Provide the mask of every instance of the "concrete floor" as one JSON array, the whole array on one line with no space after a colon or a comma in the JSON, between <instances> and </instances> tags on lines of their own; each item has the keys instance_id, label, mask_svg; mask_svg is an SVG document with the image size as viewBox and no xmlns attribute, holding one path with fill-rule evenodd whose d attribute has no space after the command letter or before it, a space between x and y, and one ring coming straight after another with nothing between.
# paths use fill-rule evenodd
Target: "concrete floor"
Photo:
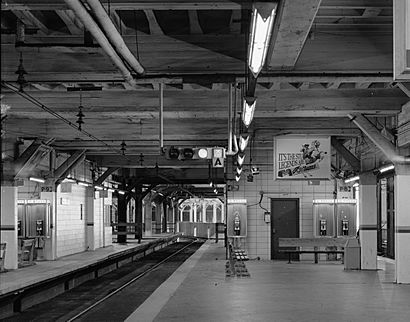
<instances>
[{"instance_id":1,"label":"concrete floor","mask_svg":"<svg viewBox=\"0 0 410 322\"><path fill-rule=\"evenodd\" d=\"M381 271L344 271L344 266L339 263L321 263L301 262L289 264L284 261L247 261L246 265L251 275L249 278L225 277L225 250L222 245L208 242L200 251L189 260L152 295L127 321L154 321L158 322L181 321L342 321L410 321L410 285L398 285L393 283L394 277L393 273L394 265L390 263L381 263Z\"/></svg>"}]
</instances>

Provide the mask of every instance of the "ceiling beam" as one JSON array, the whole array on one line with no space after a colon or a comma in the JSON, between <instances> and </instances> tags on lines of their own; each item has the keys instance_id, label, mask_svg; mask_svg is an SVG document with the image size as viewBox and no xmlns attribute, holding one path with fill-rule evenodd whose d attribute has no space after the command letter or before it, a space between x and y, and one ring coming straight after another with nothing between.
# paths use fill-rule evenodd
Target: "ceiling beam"
<instances>
[{"instance_id":1,"label":"ceiling beam","mask_svg":"<svg viewBox=\"0 0 410 322\"><path fill-rule=\"evenodd\" d=\"M391 9L392 7L393 0L336 0L338 1L332 0L323 0L322 2L321 9L368 9L372 8Z\"/></svg>"},{"instance_id":2,"label":"ceiling beam","mask_svg":"<svg viewBox=\"0 0 410 322\"><path fill-rule=\"evenodd\" d=\"M267 56L267 66L271 69L288 70L294 67L302 50L322 0L313 0L309 1L303 0L285 0L280 2L279 8L276 19L278 23L275 22L275 26L272 35Z\"/></svg>"},{"instance_id":3,"label":"ceiling beam","mask_svg":"<svg viewBox=\"0 0 410 322\"><path fill-rule=\"evenodd\" d=\"M32 13L28 10L13 10L13 14L17 16L17 17L25 26L39 29L42 33L46 34L50 33L49 29Z\"/></svg>"},{"instance_id":4,"label":"ceiling beam","mask_svg":"<svg viewBox=\"0 0 410 322\"><path fill-rule=\"evenodd\" d=\"M65 24L72 35L79 35L84 33L84 27L82 23L78 20L72 10L56 10L57 15L58 15Z\"/></svg>"},{"instance_id":5,"label":"ceiling beam","mask_svg":"<svg viewBox=\"0 0 410 322\"><path fill-rule=\"evenodd\" d=\"M188 10L189 23L190 29L190 33L193 34L203 34L203 32L199 22L198 13L198 11L196 10Z\"/></svg>"},{"instance_id":6,"label":"ceiling beam","mask_svg":"<svg viewBox=\"0 0 410 322\"><path fill-rule=\"evenodd\" d=\"M120 168L117 167L111 167L107 169L95 182L96 185L100 185L112 174Z\"/></svg>"},{"instance_id":7,"label":"ceiling beam","mask_svg":"<svg viewBox=\"0 0 410 322\"><path fill-rule=\"evenodd\" d=\"M119 15L116 11L116 10L111 9L109 15L115 26L121 35L124 35L132 33L132 29L126 26L123 21Z\"/></svg>"},{"instance_id":8,"label":"ceiling beam","mask_svg":"<svg viewBox=\"0 0 410 322\"><path fill-rule=\"evenodd\" d=\"M335 149L355 171L360 171L360 160L353 154L336 138L332 136L331 139L331 144Z\"/></svg>"},{"instance_id":9,"label":"ceiling beam","mask_svg":"<svg viewBox=\"0 0 410 322\"><path fill-rule=\"evenodd\" d=\"M152 35L162 35L164 34L157 20L153 11L154 10L150 10L146 9L144 12L148 21L149 25L150 33Z\"/></svg>"},{"instance_id":10,"label":"ceiling beam","mask_svg":"<svg viewBox=\"0 0 410 322\"><path fill-rule=\"evenodd\" d=\"M14 178L22 177L26 176L31 174L30 173L39 163L50 149L51 148L40 143L36 140L34 140L29 147L25 149L23 153L13 162L14 172Z\"/></svg>"},{"instance_id":11,"label":"ceiling beam","mask_svg":"<svg viewBox=\"0 0 410 322\"><path fill-rule=\"evenodd\" d=\"M409 97L410 97L410 82L404 83L399 82L398 84L397 82L397 85L403 92L404 93Z\"/></svg>"},{"instance_id":12,"label":"ceiling beam","mask_svg":"<svg viewBox=\"0 0 410 322\"><path fill-rule=\"evenodd\" d=\"M410 157L406 157L401 155L394 145L382 135L378 129L366 118L360 114L349 114L348 116L352 122L360 128L363 132L378 148L386 157L386 158L392 162L396 162L401 163L406 162L406 163L410 162Z\"/></svg>"},{"instance_id":13,"label":"ceiling beam","mask_svg":"<svg viewBox=\"0 0 410 322\"><path fill-rule=\"evenodd\" d=\"M85 157L85 150L80 150L75 152L67 159L67 160L54 171L54 175L52 179L56 181L62 180L70 170L83 161L84 161Z\"/></svg>"},{"instance_id":14,"label":"ceiling beam","mask_svg":"<svg viewBox=\"0 0 410 322\"><path fill-rule=\"evenodd\" d=\"M242 17L242 10L232 10L232 12L229 26L231 34L239 34L241 33Z\"/></svg>"},{"instance_id":15,"label":"ceiling beam","mask_svg":"<svg viewBox=\"0 0 410 322\"><path fill-rule=\"evenodd\" d=\"M112 10L144 10L148 9L155 10L239 10L242 8L248 8L251 6L248 0L230 1L232 0L188 0L184 1L174 0L167 1L159 0L149 0L145 1L135 0L110 0L110 6ZM13 2L6 2L1 4L1 10L63 10L68 9L67 5L64 2L56 0L37 0L29 2L25 0L13 0Z\"/></svg>"}]
</instances>

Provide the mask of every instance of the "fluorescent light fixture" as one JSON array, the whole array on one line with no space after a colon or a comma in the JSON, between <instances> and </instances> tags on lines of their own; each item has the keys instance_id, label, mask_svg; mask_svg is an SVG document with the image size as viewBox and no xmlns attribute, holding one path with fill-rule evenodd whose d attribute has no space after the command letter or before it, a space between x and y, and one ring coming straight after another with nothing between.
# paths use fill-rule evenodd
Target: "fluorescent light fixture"
<instances>
[{"instance_id":1,"label":"fluorescent light fixture","mask_svg":"<svg viewBox=\"0 0 410 322\"><path fill-rule=\"evenodd\" d=\"M353 187L359 187L359 182L358 184L357 182L353 184Z\"/></svg>"},{"instance_id":2,"label":"fluorescent light fixture","mask_svg":"<svg viewBox=\"0 0 410 322\"><path fill-rule=\"evenodd\" d=\"M241 152L245 152L243 151L245 150L247 146L249 141L249 137L251 136L248 135L247 134L245 139L242 135L240 135L239 140L239 149Z\"/></svg>"},{"instance_id":3,"label":"fluorescent light fixture","mask_svg":"<svg viewBox=\"0 0 410 322\"><path fill-rule=\"evenodd\" d=\"M344 180L345 183L353 182L358 180L361 178L358 176L353 176L355 177L351 177Z\"/></svg>"},{"instance_id":4,"label":"fluorescent light fixture","mask_svg":"<svg viewBox=\"0 0 410 322\"><path fill-rule=\"evenodd\" d=\"M34 182L45 183L45 180L41 178L33 177L29 177L29 180Z\"/></svg>"},{"instance_id":5,"label":"fluorescent light fixture","mask_svg":"<svg viewBox=\"0 0 410 322\"><path fill-rule=\"evenodd\" d=\"M394 169L396 167L392 164L389 165L385 166L384 166L380 168L379 169L380 173L383 173Z\"/></svg>"},{"instance_id":6,"label":"fluorescent light fixture","mask_svg":"<svg viewBox=\"0 0 410 322\"><path fill-rule=\"evenodd\" d=\"M245 154L242 155L242 157L239 153L237 156L237 163L239 167L242 167L243 164L245 159Z\"/></svg>"},{"instance_id":7,"label":"fluorescent light fixture","mask_svg":"<svg viewBox=\"0 0 410 322\"><path fill-rule=\"evenodd\" d=\"M164 196L164 194L160 192L157 193L161 196Z\"/></svg>"},{"instance_id":8,"label":"fluorescent light fixture","mask_svg":"<svg viewBox=\"0 0 410 322\"><path fill-rule=\"evenodd\" d=\"M275 16L277 3L272 2L254 2L252 9L251 27L248 50L248 66L256 79L264 64L267 52Z\"/></svg>"},{"instance_id":9,"label":"fluorescent light fixture","mask_svg":"<svg viewBox=\"0 0 410 322\"><path fill-rule=\"evenodd\" d=\"M256 98L254 97L244 97L243 108L241 118L242 116L242 121L246 128L248 128L251 123L253 119L256 103Z\"/></svg>"},{"instance_id":10,"label":"fluorescent light fixture","mask_svg":"<svg viewBox=\"0 0 410 322\"><path fill-rule=\"evenodd\" d=\"M61 182L66 183L74 183L77 181L71 178L66 178Z\"/></svg>"},{"instance_id":11,"label":"fluorescent light fixture","mask_svg":"<svg viewBox=\"0 0 410 322\"><path fill-rule=\"evenodd\" d=\"M111 188L106 189L111 192L115 192L115 190Z\"/></svg>"},{"instance_id":12,"label":"fluorescent light fixture","mask_svg":"<svg viewBox=\"0 0 410 322\"><path fill-rule=\"evenodd\" d=\"M236 175L235 178L236 181L238 182L240 179L240 175Z\"/></svg>"},{"instance_id":13,"label":"fluorescent light fixture","mask_svg":"<svg viewBox=\"0 0 410 322\"><path fill-rule=\"evenodd\" d=\"M88 187L90 185L88 183L79 181L78 184L82 186Z\"/></svg>"},{"instance_id":14,"label":"fluorescent light fixture","mask_svg":"<svg viewBox=\"0 0 410 322\"><path fill-rule=\"evenodd\" d=\"M242 171L242 167L237 167L236 169L236 173L239 177L241 175Z\"/></svg>"},{"instance_id":15,"label":"fluorescent light fixture","mask_svg":"<svg viewBox=\"0 0 410 322\"><path fill-rule=\"evenodd\" d=\"M102 186L96 185L95 188L97 190L103 190L104 188Z\"/></svg>"},{"instance_id":16,"label":"fluorescent light fixture","mask_svg":"<svg viewBox=\"0 0 410 322\"><path fill-rule=\"evenodd\" d=\"M118 193L122 195L126 194L125 193L125 191L119 190L118 189Z\"/></svg>"}]
</instances>

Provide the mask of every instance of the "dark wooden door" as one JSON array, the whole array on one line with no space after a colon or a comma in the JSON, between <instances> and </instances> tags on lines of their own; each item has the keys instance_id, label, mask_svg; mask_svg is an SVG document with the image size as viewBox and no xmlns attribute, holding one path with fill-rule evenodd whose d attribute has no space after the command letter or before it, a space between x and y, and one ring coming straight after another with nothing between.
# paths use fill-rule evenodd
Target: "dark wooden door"
<instances>
[{"instance_id":1,"label":"dark wooden door","mask_svg":"<svg viewBox=\"0 0 410 322\"><path fill-rule=\"evenodd\" d=\"M287 259L287 254L278 252L278 238L291 237L299 238L299 199L295 198L272 198L271 201L271 259ZM297 254L294 254L296 259L298 259Z\"/></svg>"}]
</instances>

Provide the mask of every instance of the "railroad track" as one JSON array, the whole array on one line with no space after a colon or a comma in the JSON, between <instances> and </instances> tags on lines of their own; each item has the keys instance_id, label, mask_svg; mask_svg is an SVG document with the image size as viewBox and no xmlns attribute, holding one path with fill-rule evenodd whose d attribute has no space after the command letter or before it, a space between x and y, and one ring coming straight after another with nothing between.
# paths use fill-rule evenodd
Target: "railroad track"
<instances>
[{"instance_id":1,"label":"railroad track","mask_svg":"<svg viewBox=\"0 0 410 322\"><path fill-rule=\"evenodd\" d=\"M159 286L189 257L203 244L197 240L192 241L175 243L148 255L117 270L104 275L98 279L86 282L75 288L45 303L40 304L4 320L5 321L81 321L122 321L134 311Z\"/></svg>"}]
</instances>

